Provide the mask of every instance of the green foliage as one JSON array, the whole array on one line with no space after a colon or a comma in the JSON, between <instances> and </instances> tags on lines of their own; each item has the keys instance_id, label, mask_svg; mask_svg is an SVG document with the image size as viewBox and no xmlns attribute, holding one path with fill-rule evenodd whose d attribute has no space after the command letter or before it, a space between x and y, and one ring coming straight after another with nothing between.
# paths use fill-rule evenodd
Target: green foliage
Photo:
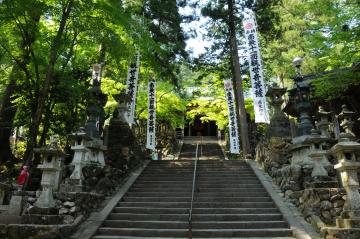
<instances>
[{"instance_id":1,"label":"green foliage","mask_svg":"<svg viewBox=\"0 0 360 239\"><path fill-rule=\"evenodd\" d=\"M172 126L173 128L180 127L184 125L184 114L186 110L186 101L180 97L178 93L176 93L175 88L171 83L158 81L156 89L156 109L157 113L156 118L157 124L163 124ZM147 106L148 100L147 85L144 84L147 82L143 82L138 93L137 102L137 119L142 120L147 119L148 113Z\"/></svg>"},{"instance_id":2,"label":"green foliage","mask_svg":"<svg viewBox=\"0 0 360 239\"><path fill-rule=\"evenodd\" d=\"M186 56L184 39L184 35L180 27L182 19L178 13L176 1L152 0L121 1L111 0L98 0L82 1L66 0L62 1L44 0L25 1L21 0L5 0L0 6L0 98L6 88L13 70L19 68L19 72L16 76L16 90L11 96L16 112L16 117L12 120L15 126L24 126L27 130L33 123L42 98L45 106L40 112L42 117L39 127L40 131L37 135L37 144L42 144L46 138L53 134L59 134L63 139L85 122L85 110L91 96L88 91L90 87L92 64L97 63L102 63L102 90L108 97L108 101L105 107L106 116L110 116L116 105L112 95L119 93L124 87L129 64L134 61L136 51L141 51L141 77L147 78L150 72L161 77L164 81L176 83L177 69L176 62ZM170 122L174 126L183 123L174 115L184 111L185 105L176 93L174 86L169 82L159 91L160 95L167 90L172 90L161 98L170 104L159 104L159 119ZM50 75L50 86L48 91L43 91L46 77ZM167 15L162 14L164 9L159 10L159 6L166 7ZM64 13L70 9L68 18L64 18ZM65 20L63 31L60 31ZM39 97L43 92L45 97Z\"/></svg>"},{"instance_id":3,"label":"green foliage","mask_svg":"<svg viewBox=\"0 0 360 239\"><path fill-rule=\"evenodd\" d=\"M321 1L312 1L287 0L276 2L271 9L272 15L276 16L277 21L270 30L276 35L263 39L263 54L268 77L274 77L275 76L281 79L285 79L295 74L291 64L292 60L297 56L304 57L305 61L302 69L304 73L314 73L348 67L360 60L359 42L360 10L360 5L354 1L329 0ZM342 82L338 76L332 75L331 77L321 77L314 82L315 86L315 96L327 99L336 98L338 94L345 91L350 85L357 84L356 77L354 74L340 74L344 77Z\"/></svg>"},{"instance_id":4,"label":"green foliage","mask_svg":"<svg viewBox=\"0 0 360 239\"><path fill-rule=\"evenodd\" d=\"M190 100L187 106L188 110L186 116L187 119L191 122L193 122L197 116L200 116L200 120L205 122L210 121L215 121L217 126L221 129L225 129L228 124L228 113L227 102L226 102L222 76L218 73L213 73L197 72L193 74L197 83L192 85L198 85L195 88L195 95L192 100ZM253 107L251 99L245 99L245 106L247 113L249 113L252 119L254 119L254 114Z\"/></svg>"}]
</instances>

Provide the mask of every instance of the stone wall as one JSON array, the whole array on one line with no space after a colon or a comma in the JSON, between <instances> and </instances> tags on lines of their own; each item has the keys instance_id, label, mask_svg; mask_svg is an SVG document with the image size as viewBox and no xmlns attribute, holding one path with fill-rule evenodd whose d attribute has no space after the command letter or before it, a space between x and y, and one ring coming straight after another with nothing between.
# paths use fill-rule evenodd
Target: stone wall
<instances>
[{"instance_id":1,"label":"stone wall","mask_svg":"<svg viewBox=\"0 0 360 239\"><path fill-rule=\"evenodd\" d=\"M259 142L256 148L256 160L263 170L273 178L273 182L279 186L283 193L282 194L285 200L297 206L303 214L305 220L317 227L335 225L335 218L341 215L345 199L345 191L332 182L337 179L336 172L333 167L333 159L329 158L332 165L326 168L329 176L320 178L313 178L311 175L314 165L311 161L306 161L295 164L291 164L291 144L290 139L273 137L269 140L263 139Z\"/></svg>"}]
</instances>

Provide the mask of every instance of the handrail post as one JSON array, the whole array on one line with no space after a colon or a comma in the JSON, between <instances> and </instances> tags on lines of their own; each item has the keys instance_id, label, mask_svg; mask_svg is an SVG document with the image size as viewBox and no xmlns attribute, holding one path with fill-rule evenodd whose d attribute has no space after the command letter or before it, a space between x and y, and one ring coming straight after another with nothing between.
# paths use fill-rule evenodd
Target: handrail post
<instances>
[{"instance_id":1,"label":"handrail post","mask_svg":"<svg viewBox=\"0 0 360 239\"><path fill-rule=\"evenodd\" d=\"M197 144L196 147L195 157L194 170L193 176L192 191L190 207L189 212L188 229L188 238L191 239L192 239L192 215L193 205L195 189L196 181L197 164L198 158L198 154L199 144Z\"/></svg>"}]
</instances>

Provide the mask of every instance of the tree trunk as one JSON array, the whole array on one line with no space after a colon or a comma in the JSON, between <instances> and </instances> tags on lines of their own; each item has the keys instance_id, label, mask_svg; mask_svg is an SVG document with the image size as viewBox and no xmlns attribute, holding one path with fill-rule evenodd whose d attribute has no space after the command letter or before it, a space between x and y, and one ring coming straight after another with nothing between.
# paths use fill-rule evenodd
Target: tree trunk
<instances>
[{"instance_id":1,"label":"tree trunk","mask_svg":"<svg viewBox=\"0 0 360 239\"><path fill-rule=\"evenodd\" d=\"M3 102L0 108L0 164L5 162L11 160L15 159L10 146L10 139L13 128L13 123L17 110L17 106L12 102L14 99L14 94L18 86L17 84L17 80L22 78L20 71L23 70L27 78L26 80L29 80L29 76L26 65L29 60L30 55L32 46L35 41L35 35L38 30L37 26L40 19L40 12L34 12L34 15L29 16L28 26L19 47L22 52L22 56L20 60L16 60L13 65L12 70L9 77L9 82L6 88L5 93L3 98ZM17 24L16 27L20 29L19 31L21 32L22 27Z\"/></svg>"},{"instance_id":2,"label":"tree trunk","mask_svg":"<svg viewBox=\"0 0 360 239\"><path fill-rule=\"evenodd\" d=\"M10 145L10 138L12 131L13 127L13 123L16 113L17 109L16 105L12 101L12 97L15 91L17 86L16 81L18 77L19 73L19 67L15 63L12 70L10 74L10 80L6 88L4 97L3 98L3 102L0 109L0 146L1 144L0 151L0 165L7 161L11 161L15 158L12 152Z\"/></svg>"},{"instance_id":3,"label":"tree trunk","mask_svg":"<svg viewBox=\"0 0 360 239\"><path fill-rule=\"evenodd\" d=\"M29 136L25 153L24 158L27 165L32 165L32 160L33 150L36 145L37 137L39 132L39 128L43 113L46 99L48 95L51 80L53 79L54 67L57 60L58 53L60 49L62 42L62 38L65 30L66 24L73 6L74 0L69 0L64 7L63 10L59 28L51 46L49 58L49 62L47 66L45 78L43 85L43 87L40 92L36 109L32 122L29 129Z\"/></svg>"},{"instance_id":4,"label":"tree trunk","mask_svg":"<svg viewBox=\"0 0 360 239\"><path fill-rule=\"evenodd\" d=\"M236 98L239 111L240 131L242 148L244 156L251 154L251 150L249 140L248 130L247 117L245 108L245 104L243 92L242 82L240 68L239 58L238 53L238 49L236 33L236 29L234 13L235 9L234 0L227 0L228 4L229 12L228 20L230 44L231 55L232 63L231 65L233 69L232 70L234 74L236 92L238 93Z\"/></svg>"}]
</instances>

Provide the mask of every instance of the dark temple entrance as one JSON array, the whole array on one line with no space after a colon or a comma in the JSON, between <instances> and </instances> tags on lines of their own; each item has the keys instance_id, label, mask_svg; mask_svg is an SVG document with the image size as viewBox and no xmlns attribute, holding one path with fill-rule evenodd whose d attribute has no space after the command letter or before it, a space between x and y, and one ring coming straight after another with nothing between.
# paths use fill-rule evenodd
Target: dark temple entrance
<instances>
[{"instance_id":1,"label":"dark temple entrance","mask_svg":"<svg viewBox=\"0 0 360 239\"><path fill-rule=\"evenodd\" d=\"M192 124L188 123L185 125L184 132L184 136L217 136L217 127L215 123L215 121L203 122L201 122L200 117L199 115Z\"/></svg>"}]
</instances>

